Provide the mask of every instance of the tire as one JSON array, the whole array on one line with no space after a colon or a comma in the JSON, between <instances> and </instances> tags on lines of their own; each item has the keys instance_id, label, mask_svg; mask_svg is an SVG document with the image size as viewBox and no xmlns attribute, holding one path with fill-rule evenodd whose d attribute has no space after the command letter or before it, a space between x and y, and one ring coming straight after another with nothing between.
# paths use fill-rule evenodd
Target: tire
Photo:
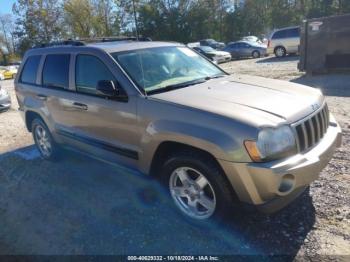
<instances>
[{"instance_id":1,"label":"tire","mask_svg":"<svg viewBox=\"0 0 350 262\"><path fill-rule=\"evenodd\" d=\"M286 55L286 49L284 47L280 46L278 47L276 47L274 51L276 57L281 58L281 57L285 57Z\"/></svg>"},{"instance_id":2,"label":"tire","mask_svg":"<svg viewBox=\"0 0 350 262\"><path fill-rule=\"evenodd\" d=\"M31 129L34 141L42 157L47 160L54 161L52 160L57 160L59 157L59 146L54 140L49 130L44 122L39 118L35 118L32 122L32 127Z\"/></svg>"},{"instance_id":3,"label":"tire","mask_svg":"<svg viewBox=\"0 0 350 262\"><path fill-rule=\"evenodd\" d=\"M199 223L205 223L212 220L221 219L227 216L232 208L235 199L232 190L221 169L213 160L200 153L187 151L174 154L166 160L161 170L161 181L169 195L175 208L188 219L192 222Z\"/></svg>"},{"instance_id":4,"label":"tire","mask_svg":"<svg viewBox=\"0 0 350 262\"><path fill-rule=\"evenodd\" d=\"M252 57L256 59L259 58L260 58L261 55L259 51L256 50L252 52Z\"/></svg>"}]
</instances>

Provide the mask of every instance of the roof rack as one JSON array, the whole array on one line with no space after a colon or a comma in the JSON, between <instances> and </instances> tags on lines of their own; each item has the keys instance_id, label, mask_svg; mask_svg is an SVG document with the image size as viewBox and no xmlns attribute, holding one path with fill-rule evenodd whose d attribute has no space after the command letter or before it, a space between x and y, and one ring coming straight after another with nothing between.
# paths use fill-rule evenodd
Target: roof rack
<instances>
[{"instance_id":1,"label":"roof rack","mask_svg":"<svg viewBox=\"0 0 350 262\"><path fill-rule=\"evenodd\" d=\"M60 41L54 41L49 43L45 43L39 44L33 47L34 48L54 47L55 46L82 46L86 45L86 43L109 42L128 41L152 41L152 39L148 37L139 37L138 39L135 37L130 37L117 36L113 37L107 37L87 38L83 38L75 40L71 39L64 40Z\"/></svg>"},{"instance_id":2,"label":"roof rack","mask_svg":"<svg viewBox=\"0 0 350 262\"><path fill-rule=\"evenodd\" d=\"M97 42L110 42L127 41L152 41L152 39L148 37L138 37L140 38L133 37L115 36L113 37L104 37L90 38L86 38L78 39L78 41L81 41L86 43Z\"/></svg>"}]
</instances>

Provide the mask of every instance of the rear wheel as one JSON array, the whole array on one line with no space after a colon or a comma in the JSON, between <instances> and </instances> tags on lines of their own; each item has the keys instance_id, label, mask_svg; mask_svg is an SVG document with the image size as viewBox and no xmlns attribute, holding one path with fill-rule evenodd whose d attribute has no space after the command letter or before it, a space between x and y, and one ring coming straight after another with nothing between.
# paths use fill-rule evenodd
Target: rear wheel
<instances>
[{"instance_id":1,"label":"rear wheel","mask_svg":"<svg viewBox=\"0 0 350 262\"><path fill-rule=\"evenodd\" d=\"M255 50L255 51L252 52L252 57L255 58L260 58L261 54L260 56L260 52Z\"/></svg>"},{"instance_id":2,"label":"rear wheel","mask_svg":"<svg viewBox=\"0 0 350 262\"><path fill-rule=\"evenodd\" d=\"M222 171L213 160L209 159L201 154L182 152L169 157L163 166L161 175L162 181L167 188L175 207L184 215L193 221L199 222L211 220L217 218L221 218L228 213L232 205L233 199L230 186L226 180Z\"/></svg>"},{"instance_id":3,"label":"rear wheel","mask_svg":"<svg viewBox=\"0 0 350 262\"><path fill-rule=\"evenodd\" d=\"M280 57L278 58L286 56L286 49L284 47L280 46L281 47L276 47L274 52L276 57Z\"/></svg>"},{"instance_id":4,"label":"rear wheel","mask_svg":"<svg viewBox=\"0 0 350 262\"><path fill-rule=\"evenodd\" d=\"M53 138L49 130L45 124L40 118L37 118L33 120L32 125L32 132L35 143L42 157L47 160L56 160L58 156L59 152L59 150L58 146L53 139Z\"/></svg>"}]
</instances>

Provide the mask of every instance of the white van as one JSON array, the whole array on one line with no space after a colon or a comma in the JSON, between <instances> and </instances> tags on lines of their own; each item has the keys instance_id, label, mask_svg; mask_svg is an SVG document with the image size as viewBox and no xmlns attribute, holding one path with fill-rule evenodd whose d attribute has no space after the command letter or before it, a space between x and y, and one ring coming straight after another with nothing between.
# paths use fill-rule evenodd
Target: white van
<instances>
[{"instance_id":1,"label":"white van","mask_svg":"<svg viewBox=\"0 0 350 262\"><path fill-rule=\"evenodd\" d=\"M267 51L268 54L272 54L274 53L276 57L283 57L288 54L293 54L298 53L298 49L300 42L300 28L298 27L287 27L289 28L284 28L275 30L271 35L271 36L268 42Z\"/></svg>"}]
</instances>

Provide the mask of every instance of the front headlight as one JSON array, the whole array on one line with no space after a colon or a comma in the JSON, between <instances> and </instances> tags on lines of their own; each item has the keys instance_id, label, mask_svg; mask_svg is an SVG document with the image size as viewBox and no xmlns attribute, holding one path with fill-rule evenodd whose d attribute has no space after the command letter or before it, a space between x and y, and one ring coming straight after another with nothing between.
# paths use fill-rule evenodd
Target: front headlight
<instances>
[{"instance_id":1,"label":"front headlight","mask_svg":"<svg viewBox=\"0 0 350 262\"><path fill-rule=\"evenodd\" d=\"M257 141L246 140L244 143L247 150L252 160L256 162L268 161L284 157L291 155L296 152L296 146L295 137L292 130L289 126L281 126L277 128L264 128L259 132Z\"/></svg>"}]
</instances>

